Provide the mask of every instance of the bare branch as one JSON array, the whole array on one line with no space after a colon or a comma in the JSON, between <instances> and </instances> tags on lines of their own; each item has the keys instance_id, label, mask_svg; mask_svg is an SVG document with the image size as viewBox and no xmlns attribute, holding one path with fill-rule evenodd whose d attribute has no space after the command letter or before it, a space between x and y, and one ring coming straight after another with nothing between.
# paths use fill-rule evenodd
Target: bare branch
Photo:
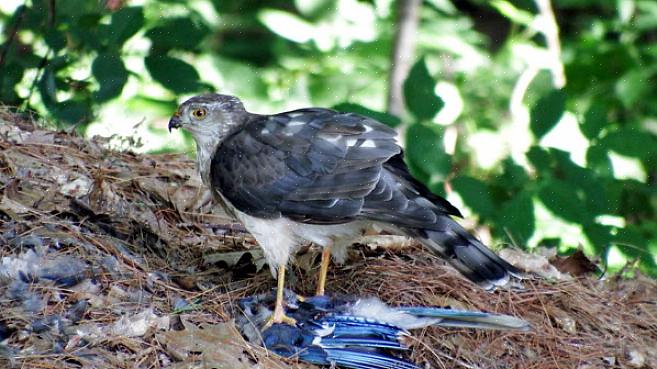
<instances>
[{"instance_id":1,"label":"bare branch","mask_svg":"<svg viewBox=\"0 0 657 369\"><path fill-rule=\"evenodd\" d=\"M550 0L534 0L539 10L540 24L540 31L544 34L547 43L547 47L550 57L549 68L552 75L553 84L555 88L560 89L564 87L566 82L563 65L561 61L561 48L559 38L559 31Z\"/></svg>"},{"instance_id":2,"label":"bare branch","mask_svg":"<svg viewBox=\"0 0 657 369\"><path fill-rule=\"evenodd\" d=\"M398 0L398 7L397 30L395 36L392 57L391 70L389 79L388 98L388 112L394 115L399 115L404 111L403 96L403 83L411 67L415 46L415 37L419 16L419 9L421 4L421 0Z\"/></svg>"}]
</instances>

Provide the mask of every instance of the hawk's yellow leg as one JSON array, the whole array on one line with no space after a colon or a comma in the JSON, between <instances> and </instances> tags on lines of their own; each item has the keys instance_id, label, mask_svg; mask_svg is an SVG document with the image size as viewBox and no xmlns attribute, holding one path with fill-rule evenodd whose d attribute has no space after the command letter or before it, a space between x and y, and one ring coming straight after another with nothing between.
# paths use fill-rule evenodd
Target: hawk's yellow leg
<instances>
[{"instance_id":1,"label":"hawk's yellow leg","mask_svg":"<svg viewBox=\"0 0 657 369\"><path fill-rule=\"evenodd\" d=\"M325 246L327 247L323 247L320 267L318 283L316 293L317 296L323 296L325 292L325 288L328 268L330 261L330 246Z\"/></svg>"},{"instance_id":2,"label":"hawk's yellow leg","mask_svg":"<svg viewBox=\"0 0 657 369\"><path fill-rule=\"evenodd\" d=\"M277 278L277 283L276 298L274 310L267 322L262 329L263 331L275 324L286 323L284 324L294 325L296 324L296 320L292 318L285 315L284 304L284 295L285 273L286 269L284 264L278 267Z\"/></svg>"}]
</instances>

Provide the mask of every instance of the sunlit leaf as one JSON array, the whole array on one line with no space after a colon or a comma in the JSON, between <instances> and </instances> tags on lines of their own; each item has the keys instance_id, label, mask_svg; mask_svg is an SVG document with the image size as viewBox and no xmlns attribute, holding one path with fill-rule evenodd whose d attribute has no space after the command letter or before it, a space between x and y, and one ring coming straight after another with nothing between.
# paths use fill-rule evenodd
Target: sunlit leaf
<instances>
[{"instance_id":1,"label":"sunlit leaf","mask_svg":"<svg viewBox=\"0 0 657 369\"><path fill-rule=\"evenodd\" d=\"M560 120L565 108L566 94L561 90L553 90L546 95L540 98L532 108L530 114L531 118L530 127L534 135L537 139L541 138L553 128Z\"/></svg>"},{"instance_id":2,"label":"sunlit leaf","mask_svg":"<svg viewBox=\"0 0 657 369\"><path fill-rule=\"evenodd\" d=\"M533 14L527 11L518 8L508 1L502 0L493 0L490 5L495 8L498 12L511 21L518 24L525 26L529 26L533 23L534 18Z\"/></svg>"},{"instance_id":3,"label":"sunlit leaf","mask_svg":"<svg viewBox=\"0 0 657 369\"><path fill-rule=\"evenodd\" d=\"M337 6L337 2L332 0L295 0L294 2L296 7L300 13L307 17L316 18L327 15L335 11Z\"/></svg>"},{"instance_id":4,"label":"sunlit leaf","mask_svg":"<svg viewBox=\"0 0 657 369\"><path fill-rule=\"evenodd\" d=\"M291 41L302 43L310 41L314 37L315 30L312 24L293 14L284 11L271 9L266 9L259 12L258 17L263 24L273 32Z\"/></svg>"},{"instance_id":5,"label":"sunlit leaf","mask_svg":"<svg viewBox=\"0 0 657 369\"><path fill-rule=\"evenodd\" d=\"M636 6L639 11L634 20L633 19L633 24L637 29L642 30L649 30L657 28L657 3L649 1L640 1L636 2Z\"/></svg>"},{"instance_id":6,"label":"sunlit leaf","mask_svg":"<svg viewBox=\"0 0 657 369\"><path fill-rule=\"evenodd\" d=\"M404 99L406 106L411 113L419 120L431 120L440 110L444 104L441 98L435 94L435 90L436 82L430 74L426 65L425 59L421 58L411 69L408 76L403 85Z\"/></svg>"},{"instance_id":7,"label":"sunlit leaf","mask_svg":"<svg viewBox=\"0 0 657 369\"><path fill-rule=\"evenodd\" d=\"M653 84L650 80L650 76L649 71L647 71L642 68L637 68L631 70L619 78L615 87L616 95L626 108L630 109L638 102L646 96Z\"/></svg>"}]
</instances>

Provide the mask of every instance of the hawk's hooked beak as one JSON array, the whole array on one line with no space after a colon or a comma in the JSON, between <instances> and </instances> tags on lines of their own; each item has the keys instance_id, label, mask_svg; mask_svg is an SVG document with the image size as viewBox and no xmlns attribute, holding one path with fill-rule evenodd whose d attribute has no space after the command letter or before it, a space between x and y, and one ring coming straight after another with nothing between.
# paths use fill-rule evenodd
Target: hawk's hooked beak
<instances>
[{"instance_id":1,"label":"hawk's hooked beak","mask_svg":"<svg viewBox=\"0 0 657 369\"><path fill-rule=\"evenodd\" d=\"M171 132L172 128L177 128L175 129L182 127L182 123L180 117L180 113L178 112L176 112L172 117L169 122L168 125L169 132Z\"/></svg>"}]
</instances>

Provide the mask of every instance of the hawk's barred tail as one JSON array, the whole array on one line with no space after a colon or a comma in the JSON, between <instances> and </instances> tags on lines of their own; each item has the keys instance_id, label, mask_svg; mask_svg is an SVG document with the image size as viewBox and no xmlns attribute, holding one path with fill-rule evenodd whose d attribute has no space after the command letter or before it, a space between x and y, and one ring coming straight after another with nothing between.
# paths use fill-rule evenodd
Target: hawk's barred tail
<instances>
[{"instance_id":1,"label":"hawk's barred tail","mask_svg":"<svg viewBox=\"0 0 657 369\"><path fill-rule=\"evenodd\" d=\"M441 229L418 229L410 230L409 233L418 239L424 245L446 260L466 277L486 289L492 290L509 282L510 276L521 277L522 272L497 255L448 216L444 216L439 219Z\"/></svg>"}]
</instances>

